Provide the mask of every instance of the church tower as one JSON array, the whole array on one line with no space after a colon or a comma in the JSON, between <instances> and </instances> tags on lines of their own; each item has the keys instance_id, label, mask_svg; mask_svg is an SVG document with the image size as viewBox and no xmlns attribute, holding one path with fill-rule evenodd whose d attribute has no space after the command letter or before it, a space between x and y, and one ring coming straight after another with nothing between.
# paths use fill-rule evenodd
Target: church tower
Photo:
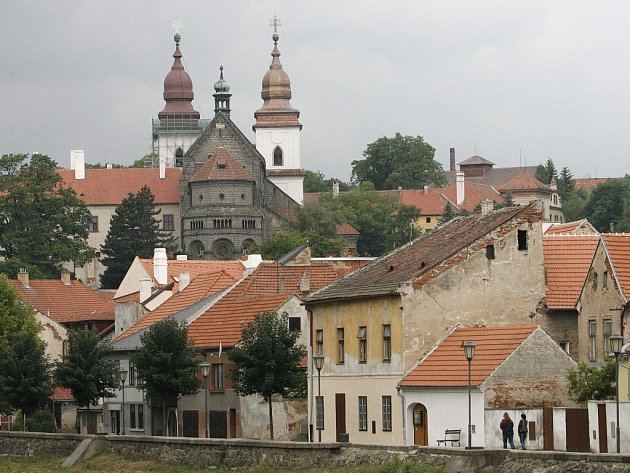
<instances>
[{"instance_id":1,"label":"church tower","mask_svg":"<svg viewBox=\"0 0 630 473\"><path fill-rule=\"evenodd\" d=\"M274 16L271 24L274 26L272 60L270 67L263 79L261 96L264 102L262 108L256 111L254 115L256 122L253 128L256 135L256 148L265 159L268 178L278 187L298 203L303 203L303 183L305 172L301 169L300 154L300 133L302 126L299 121L300 111L290 105L291 93L290 81L280 62L280 53L277 45L279 38L277 31L279 24L278 18Z\"/></svg>"},{"instance_id":2,"label":"church tower","mask_svg":"<svg viewBox=\"0 0 630 473\"><path fill-rule=\"evenodd\" d=\"M174 62L164 81L164 89L163 96L166 103L163 110L158 115L158 119L153 121L153 151L159 158L159 163L162 177L164 167L180 167L185 153L198 137L202 130L200 115L193 107L191 103L194 97L192 81L186 72L181 60L182 56L179 46L181 37L177 31L174 37L175 44Z\"/></svg>"}]
</instances>

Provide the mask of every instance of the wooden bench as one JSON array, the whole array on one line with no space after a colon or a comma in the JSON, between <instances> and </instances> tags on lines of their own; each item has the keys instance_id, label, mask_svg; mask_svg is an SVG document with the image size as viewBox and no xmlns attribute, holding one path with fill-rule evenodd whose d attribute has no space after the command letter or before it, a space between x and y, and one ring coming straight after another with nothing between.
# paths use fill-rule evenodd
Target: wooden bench
<instances>
[{"instance_id":1,"label":"wooden bench","mask_svg":"<svg viewBox=\"0 0 630 473\"><path fill-rule=\"evenodd\" d=\"M442 443L446 446L449 441L453 447L454 445L460 446L461 429L446 429L444 434L444 438L436 440L439 447Z\"/></svg>"}]
</instances>

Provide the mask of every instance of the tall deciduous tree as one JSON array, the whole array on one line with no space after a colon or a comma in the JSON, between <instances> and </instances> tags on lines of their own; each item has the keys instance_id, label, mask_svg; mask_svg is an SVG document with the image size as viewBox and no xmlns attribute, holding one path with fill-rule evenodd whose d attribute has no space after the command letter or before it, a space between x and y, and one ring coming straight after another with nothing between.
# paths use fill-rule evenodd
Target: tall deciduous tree
<instances>
[{"instance_id":1,"label":"tall deciduous tree","mask_svg":"<svg viewBox=\"0 0 630 473\"><path fill-rule=\"evenodd\" d=\"M368 145L363 154L365 159L352 161L352 182L357 185L366 182L372 182L377 190L390 189L395 189L400 186L410 189L421 188L426 185L443 185L447 182L441 164L434 160L435 149L420 136L405 136L398 133L392 138L383 137Z\"/></svg>"},{"instance_id":2,"label":"tall deciduous tree","mask_svg":"<svg viewBox=\"0 0 630 473\"><path fill-rule=\"evenodd\" d=\"M9 260L17 258L22 262L39 268L45 277L57 277L62 263L68 261L81 265L93 257L94 250L87 245L88 226L91 221L91 215L85 203L77 197L73 189L64 186L61 176L55 172L56 163L46 155L34 154L30 157L25 154L11 154L0 157L0 255Z\"/></svg>"},{"instance_id":3,"label":"tall deciduous tree","mask_svg":"<svg viewBox=\"0 0 630 473\"><path fill-rule=\"evenodd\" d=\"M228 357L236 365L232 372L232 378L235 384L235 390L241 395L259 394L268 402L270 434L270 438L274 439L272 401L273 395L288 396L290 392L296 390L304 380L303 373L300 363L306 352L305 348L297 343L299 332L289 330L287 313L281 315L274 312L263 313L259 314L243 329L240 342L228 352Z\"/></svg>"},{"instance_id":4,"label":"tall deciduous tree","mask_svg":"<svg viewBox=\"0 0 630 473\"><path fill-rule=\"evenodd\" d=\"M303 189L305 193L326 192L332 191L333 185L336 181L339 185L339 191L345 191L349 190L349 185L334 178L326 179L325 175L319 171L306 170L303 185Z\"/></svg>"},{"instance_id":5,"label":"tall deciduous tree","mask_svg":"<svg viewBox=\"0 0 630 473\"><path fill-rule=\"evenodd\" d=\"M142 347L132 355L132 361L138 373L138 388L146 390L146 394L152 405L161 403L162 409L163 433L167 434L166 421L166 411L167 405L176 405L178 398L183 395L193 394L199 391L199 381L196 376L198 364L195 358L200 354L188 337L187 326L172 319L167 319L156 323L146 332L141 337Z\"/></svg>"},{"instance_id":6,"label":"tall deciduous tree","mask_svg":"<svg viewBox=\"0 0 630 473\"><path fill-rule=\"evenodd\" d=\"M105 243L101 248L104 255L103 263L107 268L101 278L101 283L104 288L117 288L135 257L150 258L153 254L154 248L165 245L172 245L172 239L167 239L159 227L159 221L156 217L161 212L155 208L154 197L149 188L146 184L137 194L129 194L116 209L111 221L110 229L106 237Z\"/></svg>"},{"instance_id":7,"label":"tall deciduous tree","mask_svg":"<svg viewBox=\"0 0 630 473\"><path fill-rule=\"evenodd\" d=\"M626 220L624 213L627 211L630 216L630 176L625 176L627 178L610 180L600 184L591 191L589 198L584 210L589 221L598 231L605 232L611 230L611 224L615 226L615 231L625 231L630 230L630 220Z\"/></svg>"},{"instance_id":8,"label":"tall deciduous tree","mask_svg":"<svg viewBox=\"0 0 630 473\"><path fill-rule=\"evenodd\" d=\"M589 400L600 400L613 399L615 395L615 389L614 385L615 379L615 365L613 361L609 361L600 368L590 366L585 363L580 363L576 368L569 370L567 375L568 385L568 394L571 399L580 404L584 404Z\"/></svg>"}]
</instances>

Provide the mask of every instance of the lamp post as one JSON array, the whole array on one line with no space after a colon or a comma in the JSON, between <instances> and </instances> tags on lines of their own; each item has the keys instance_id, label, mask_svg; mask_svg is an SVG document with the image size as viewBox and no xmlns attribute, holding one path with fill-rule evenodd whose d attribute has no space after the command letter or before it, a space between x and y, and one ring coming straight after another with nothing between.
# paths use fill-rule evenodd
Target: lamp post
<instances>
[{"instance_id":1,"label":"lamp post","mask_svg":"<svg viewBox=\"0 0 630 473\"><path fill-rule=\"evenodd\" d=\"M52 392L51 396L52 402L52 411L53 431L55 433L57 433L57 426L55 412L55 380L53 375L51 375L49 379L50 387Z\"/></svg>"},{"instance_id":2,"label":"lamp post","mask_svg":"<svg viewBox=\"0 0 630 473\"><path fill-rule=\"evenodd\" d=\"M204 393L205 417L205 438L209 438L208 412L208 400L207 396L208 392L208 379L210 364L206 361L204 361L199 365L202 371L202 374L204 378L204 386L205 384Z\"/></svg>"},{"instance_id":3,"label":"lamp post","mask_svg":"<svg viewBox=\"0 0 630 473\"><path fill-rule=\"evenodd\" d=\"M323 401L321 399L321 371L323 367L324 363L324 355L320 354L313 355L313 362L318 374L318 394L316 402L316 427L318 431L318 440L321 444L322 438L322 434L321 432L322 428L323 418L321 423L319 420L318 415L319 415L318 402L322 401L322 417L323 417Z\"/></svg>"},{"instance_id":4,"label":"lamp post","mask_svg":"<svg viewBox=\"0 0 630 473\"><path fill-rule=\"evenodd\" d=\"M128 372L125 368L120 368L119 373L119 377L121 382L122 398L121 412L122 422L122 435L125 435L125 387L124 387L127 377Z\"/></svg>"},{"instance_id":5,"label":"lamp post","mask_svg":"<svg viewBox=\"0 0 630 473\"><path fill-rule=\"evenodd\" d=\"M472 437L471 406L471 364L474 357L475 351L476 346L474 342L470 341L465 341L462 345L464 352L466 358L468 362L468 448L472 448Z\"/></svg>"},{"instance_id":6,"label":"lamp post","mask_svg":"<svg viewBox=\"0 0 630 473\"><path fill-rule=\"evenodd\" d=\"M609 337L609 347L611 352L615 358L616 374L616 443L617 453L620 453L620 437L619 414L619 359L622 354L623 338L621 335L613 335Z\"/></svg>"}]
</instances>

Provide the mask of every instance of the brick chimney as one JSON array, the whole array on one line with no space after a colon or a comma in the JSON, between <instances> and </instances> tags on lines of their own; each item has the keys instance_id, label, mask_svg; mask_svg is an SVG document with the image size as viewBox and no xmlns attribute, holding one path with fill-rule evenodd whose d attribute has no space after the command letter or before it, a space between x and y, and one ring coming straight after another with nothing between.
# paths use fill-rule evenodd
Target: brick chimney
<instances>
[{"instance_id":1,"label":"brick chimney","mask_svg":"<svg viewBox=\"0 0 630 473\"><path fill-rule=\"evenodd\" d=\"M166 252L166 248L155 248L153 261L154 277L158 284L163 285L167 284L168 276L168 261Z\"/></svg>"},{"instance_id":2,"label":"brick chimney","mask_svg":"<svg viewBox=\"0 0 630 473\"><path fill-rule=\"evenodd\" d=\"M490 199L486 199L481 202L481 212L482 216L484 216L488 214L493 210L494 204Z\"/></svg>"},{"instance_id":3,"label":"brick chimney","mask_svg":"<svg viewBox=\"0 0 630 473\"><path fill-rule=\"evenodd\" d=\"M71 284L70 272L66 269L62 269L61 274L61 280L65 287L66 286L70 286Z\"/></svg>"},{"instance_id":4,"label":"brick chimney","mask_svg":"<svg viewBox=\"0 0 630 473\"><path fill-rule=\"evenodd\" d=\"M455 148L450 148L450 171L454 171L456 170L455 155Z\"/></svg>"},{"instance_id":5,"label":"brick chimney","mask_svg":"<svg viewBox=\"0 0 630 473\"><path fill-rule=\"evenodd\" d=\"M27 270L23 268L21 268L18 273L18 280L26 287L30 287L30 283L29 274Z\"/></svg>"},{"instance_id":6,"label":"brick chimney","mask_svg":"<svg viewBox=\"0 0 630 473\"><path fill-rule=\"evenodd\" d=\"M456 203L458 206L464 203L465 199L465 189L464 172L456 172Z\"/></svg>"}]
</instances>

